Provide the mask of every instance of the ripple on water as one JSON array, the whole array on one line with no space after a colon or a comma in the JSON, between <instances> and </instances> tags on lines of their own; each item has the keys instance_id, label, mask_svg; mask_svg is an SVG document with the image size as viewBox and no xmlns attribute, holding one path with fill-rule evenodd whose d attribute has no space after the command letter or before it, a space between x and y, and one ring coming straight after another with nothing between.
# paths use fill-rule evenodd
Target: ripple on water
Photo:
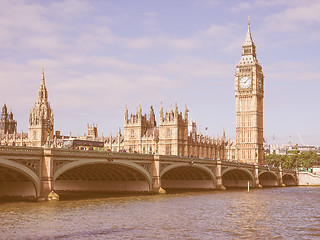
<instances>
[{"instance_id":1,"label":"ripple on water","mask_svg":"<svg viewBox=\"0 0 320 240\"><path fill-rule=\"evenodd\" d=\"M320 210L319 206L320 188L304 187L294 187L290 188L254 189L249 192L242 190L225 191L221 192L185 193L147 196L110 198L85 200L37 203L9 203L0 205L0 239L134 239L254 239L317 239L320 235Z\"/></svg>"}]
</instances>

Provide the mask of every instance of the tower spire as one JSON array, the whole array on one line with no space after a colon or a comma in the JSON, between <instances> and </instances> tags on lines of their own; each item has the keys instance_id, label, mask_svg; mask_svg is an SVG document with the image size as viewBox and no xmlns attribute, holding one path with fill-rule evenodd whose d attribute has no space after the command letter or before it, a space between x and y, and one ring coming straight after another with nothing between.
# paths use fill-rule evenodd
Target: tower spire
<instances>
[{"instance_id":1,"label":"tower spire","mask_svg":"<svg viewBox=\"0 0 320 240\"><path fill-rule=\"evenodd\" d=\"M38 103L42 103L47 102L48 98L47 100L47 90L45 84L44 67L43 65L42 69L42 73L41 82L38 92Z\"/></svg>"},{"instance_id":2,"label":"tower spire","mask_svg":"<svg viewBox=\"0 0 320 240\"><path fill-rule=\"evenodd\" d=\"M44 67L42 67L41 83L39 87L37 99L31 112L29 118L29 126L28 135L31 146L39 146L37 147L43 146L46 141L49 143L47 140L48 136L52 141L53 137L53 132L54 118L52 110L48 101L48 93L45 84Z\"/></svg>"},{"instance_id":3,"label":"tower spire","mask_svg":"<svg viewBox=\"0 0 320 240\"><path fill-rule=\"evenodd\" d=\"M250 18L248 15L248 27L247 34L245 40L243 44L243 46L250 46L254 45L254 44L251 33L250 26Z\"/></svg>"},{"instance_id":4,"label":"tower spire","mask_svg":"<svg viewBox=\"0 0 320 240\"><path fill-rule=\"evenodd\" d=\"M256 56L256 47L252 38L250 26L250 19L248 16L248 28L245 40L242 45L242 57L239 63L241 65L246 65L259 64L257 59Z\"/></svg>"},{"instance_id":5,"label":"tower spire","mask_svg":"<svg viewBox=\"0 0 320 240\"><path fill-rule=\"evenodd\" d=\"M42 66L42 72L41 85L45 85L45 81L44 70L44 66Z\"/></svg>"}]
</instances>

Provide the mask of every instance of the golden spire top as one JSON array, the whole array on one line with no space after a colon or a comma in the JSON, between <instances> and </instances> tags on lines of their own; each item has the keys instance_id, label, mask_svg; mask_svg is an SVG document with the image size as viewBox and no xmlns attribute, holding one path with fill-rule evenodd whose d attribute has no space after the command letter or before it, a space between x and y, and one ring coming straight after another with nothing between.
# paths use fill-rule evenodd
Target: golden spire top
<instances>
[{"instance_id":1,"label":"golden spire top","mask_svg":"<svg viewBox=\"0 0 320 240\"><path fill-rule=\"evenodd\" d=\"M250 25L250 16L248 16L248 25Z\"/></svg>"}]
</instances>

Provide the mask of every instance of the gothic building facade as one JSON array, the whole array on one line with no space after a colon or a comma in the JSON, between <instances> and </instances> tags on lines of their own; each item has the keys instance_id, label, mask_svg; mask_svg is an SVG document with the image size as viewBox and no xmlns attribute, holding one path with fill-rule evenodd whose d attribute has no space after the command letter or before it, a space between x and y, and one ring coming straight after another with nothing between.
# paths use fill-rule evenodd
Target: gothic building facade
<instances>
[{"instance_id":1,"label":"gothic building facade","mask_svg":"<svg viewBox=\"0 0 320 240\"><path fill-rule=\"evenodd\" d=\"M264 77L261 66L258 61L256 55L256 47L251 36L250 25L250 21L248 21L248 29L246 37L242 47L242 55L240 61L236 66L235 77L235 87L236 109L236 148L237 150L236 159L242 162L261 164L264 163L263 130L263 117Z\"/></svg>"},{"instance_id":2,"label":"gothic building facade","mask_svg":"<svg viewBox=\"0 0 320 240\"><path fill-rule=\"evenodd\" d=\"M13 113L7 114L7 108L5 104L2 110L1 119L0 144L4 145L25 146L41 147L46 143L48 136L51 141L54 137L53 134L53 130L54 118L52 110L48 101L48 95L47 90L45 84L44 70L43 68L42 73L41 83L38 92L37 99L33 108L30 112L29 118L29 122L28 133L20 132L22 133L17 133L16 130L17 123L13 119Z\"/></svg>"},{"instance_id":3,"label":"gothic building facade","mask_svg":"<svg viewBox=\"0 0 320 240\"><path fill-rule=\"evenodd\" d=\"M37 99L33 108L29 116L29 126L28 131L29 145L39 147L43 146L46 142L48 138L53 140L53 133L54 119L53 112L50 106L48 99L48 95L45 83L44 69L43 68L42 73L41 83L38 92Z\"/></svg>"},{"instance_id":4,"label":"gothic building facade","mask_svg":"<svg viewBox=\"0 0 320 240\"><path fill-rule=\"evenodd\" d=\"M0 136L3 136L7 134L14 134L17 130L17 123L13 118L13 114L11 110L9 114L8 112L6 104L4 104L3 108L2 108L0 124Z\"/></svg>"},{"instance_id":5,"label":"gothic building facade","mask_svg":"<svg viewBox=\"0 0 320 240\"><path fill-rule=\"evenodd\" d=\"M157 124L153 106L151 106L149 110L149 114L143 114L141 106L137 109L136 113L132 114L129 116L127 107L125 108L124 121L124 133L122 137L120 130L117 137L106 139L106 148L113 150L151 154L172 155L194 157L198 157L218 159L227 159L226 147L230 141L226 141L225 133L223 130L222 138L220 139L197 133L196 123L193 121L188 119L188 110L186 106L183 113L179 111L176 103L174 109L170 108L169 112L164 112L162 105L160 106L159 115L159 124Z\"/></svg>"}]
</instances>

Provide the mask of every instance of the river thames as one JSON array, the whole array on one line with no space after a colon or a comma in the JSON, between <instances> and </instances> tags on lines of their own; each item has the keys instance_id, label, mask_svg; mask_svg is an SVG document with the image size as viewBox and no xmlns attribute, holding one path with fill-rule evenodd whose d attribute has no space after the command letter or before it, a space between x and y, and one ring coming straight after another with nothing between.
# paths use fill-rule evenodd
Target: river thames
<instances>
[{"instance_id":1,"label":"river thames","mask_svg":"<svg viewBox=\"0 0 320 240\"><path fill-rule=\"evenodd\" d=\"M251 189L249 193L245 190L236 190L182 193L157 195L132 196L77 200L38 202L24 202L0 203L0 239L7 239L320 239L320 187L289 187L283 188Z\"/></svg>"}]
</instances>

